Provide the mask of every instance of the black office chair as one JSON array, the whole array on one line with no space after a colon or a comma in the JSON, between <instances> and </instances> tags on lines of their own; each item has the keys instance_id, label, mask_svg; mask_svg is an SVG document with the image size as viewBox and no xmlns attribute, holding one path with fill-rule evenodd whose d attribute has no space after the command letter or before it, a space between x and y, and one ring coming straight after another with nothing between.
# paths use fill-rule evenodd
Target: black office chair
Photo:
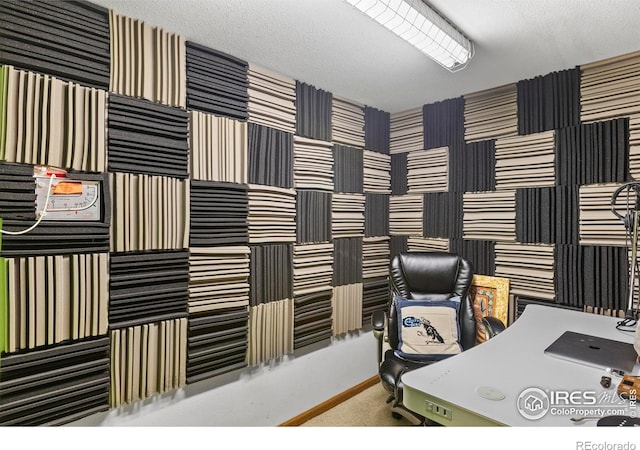
<instances>
[{"instance_id":1,"label":"black office chair","mask_svg":"<svg viewBox=\"0 0 640 450\"><path fill-rule=\"evenodd\" d=\"M409 371L437 361L424 360L418 355L412 357L405 354L401 356L399 351L398 320L394 297L398 296L408 300L418 301L441 302L460 296L460 305L457 317L459 328L459 341L461 352L475 346L477 326L472 303L469 298L468 293L474 275L471 263L455 254L443 252L407 252L395 256L390 263L390 285L391 297L387 311L377 311L372 314L372 322L374 333L378 341L379 375L383 386L389 394L387 403L392 403L392 416L398 419L404 417L413 424L424 424L425 418L410 411L403 406L403 385L400 376ZM505 329L501 321L492 317L487 317L483 322L488 336L494 336ZM385 344L389 348L383 352Z\"/></svg>"}]
</instances>

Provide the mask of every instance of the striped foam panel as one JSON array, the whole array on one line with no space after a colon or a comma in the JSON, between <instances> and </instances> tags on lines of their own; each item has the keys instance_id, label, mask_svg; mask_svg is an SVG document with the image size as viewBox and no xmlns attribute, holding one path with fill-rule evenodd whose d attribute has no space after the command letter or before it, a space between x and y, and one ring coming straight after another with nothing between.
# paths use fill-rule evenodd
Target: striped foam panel
<instances>
[{"instance_id":1,"label":"striped foam panel","mask_svg":"<svg viewBox=\"0 0 640 450\"><path fill-rule=\"evenodd\" d=\"M335 286L332 299L332 313L333 325L332 332L334 336L338 336L343 335L349 332L358 330L363 327L363 282L359 283Z\"/></svg>"},{"instance_id":2,"label":"striped foam panel","mask_svg":"<svg viewBox=\"0 0 640 450\"><path fill-rule=\"evenodd\" d=\"M110 369L110 339L106 337L80 340L57 346L3 357L0 373L0 424L6 426L49 426L62 425L109 409Z\"/></svg>"},{"instance_id":3,"label":"striped foam panel","mask_svg":"<svg viewBox=\"0 0 640 450\"><path fill-rule=\"evenodd\" d=\"M423 134L424 140L422 149L427 149L464 144L465 122L465 105L464 98L459 97L429 104L423 106L422 110L423 126Z\"/></svg>"},{"instance_id":4,"label":"striped foam panel","mask_svg":"<svg viewBox=\"0 0 640 450\"><path fill-rule=\"evenodd\" d=\"M344 193L363 193L364 189L364 154L362 149L336 144L333 148L334 172L334 191Z\"/></svg>"},{"instance_id":5,"label":"striped foam panel","mask_svg":"<svg viewBox=\"0 0 640 450\"><path fill-rule=\"evenodd\" d=\"M389 207L390 195L384 194L367 193L365 196L364 221L365 219L364 235L368 237L379 236L389 236Z\"/></svg>"},{"instance_id":6,"label":"striped foam panel","mask_svg":"<svg viewBox=\"0 0 640 450\"><path fill-rule=\"evenodd\" d=\"M407 153L407 179L408 193L412 194L424 192L444 192L448 191L449 170L449 154L448 147L441 147L432 149L416 151Z\"/></svg>"},{"instance_id":7,"label":"striped foam panel","mask_svg":"<svg viewBox=\"0 0 640 450\"><path fill-rule=\"evenodd\" d=\"M517 84L512 84L506 85L470 94L464 95L464 118L465 130L464 137L467 142L481 141L496 138L514 136L518 134L517 98Z\"/></svg>"},{"instance_id":8,"label":"striped foam panel","mask_svg":"<svg viewBox=\"0 0 640 450\"><path fill-rule=\"evenodd\" d=\"M524 243L578 244L578 188L574 186L557 186L555 187L525 188L516 190L516 241Z\"/></svg>"},{"instance_id":9,"label":"striped foam panel","mask_svg":"<svg viewBox=\"0 0 640 450\"><path fill-rule=\"evenodd\" d=\"M292 189L258 185L249 185L248 195L249 209L248 218L249 244L282 242L291 243L296 242L296 191Z\"/></svg>"},{"instance_id":10,"label":"striped foam panel","mask_svg":"<svg viewBox=\"0 0 640 450\"><path fill-rule=\"evenodd\" d=\"M304 190L296 190L296 243L309 243L330 241L332 236L332 193L320 191Z\"/></svg>"},{"instance_id":11,"label":"striped foam panel","mask_svg":"<svg viewBox=\"0 0 640 450\"><path fill-rule=\"evenodd\" d=\"M389 233L392 235L410 235L423 236L423 204L424 194L408 194L406 195L391 195L389 205Z\"/></svg>"},{"instance_id":12,"label":"striped foam panel","mask_svg":"<svg viewBox=\"0 0 640 450\"><path fill-rule=\"evenodd\" d=\"M543 244L528 244L497 242L495 246L495 276L510 279L510 292L514 294L552 301L555 301L555 286L554 282L555 266L555 246Z\"/></svg>"},{"instance_id":13,"label":"striped foam panel","mask_svg":"<svg viewBox=\"0 0 640 450\"><path fill-rule=\"evenodd\" d=\"M109 16L106 8L87 2L76 1L58 2L40 2L7 0L0 3L0 13L2 20L0 27L0 64L8 64L29 70L46 73L61 79L100 89L108 89L111 63L110 54Z\"/></svg>"},{"instance_id":14,"label":"striped foam panel","mask_svg":"<svg viewBox=\"0 0 640 450\"><path fill-rule=\"evenodd\" d=\"M248 121L257 124L294 134L296 130L296 81L267 69L250 63L248 67Z\"/></svg>"},{"instance_id":15,"label":"striped foam panel","mask_svg":"<svg viewBox=\"0 0 640 450\"><path fill-rule=\"evenodd\" d=\"M332 137L332 111L333 97L332 93L317 88L304 82L296 81L296 136L305 137L311 139L325 141L331 141Z\"/></svg>"},{"instance_id":16,"label":"striped foam panel","mask_svg":"<svg viewBox=\"0 0 640 450\"><path fill-rule=\"evenodd\" d=\"M423 121L423 108L421 107L390 114L390 145L389 143L390 154L395 154L419 150L423 149L424 140Z\"/></svg>"},{"instance_id":17,"label":"striped foam panel","mask_svg":"<svg viewBox=\"0 0 640 450\"><path fill-rule=\"evenodd\" d=\"M390 154L390 113L368 106L364 106L365 123L364 127L365 137L365 149L385 154Z\"/></svg>"},{"instance_id":18,"label":"striped foam panel","mask_svg":"<svg viewBox=\"0 0 640 450\"><path fill-rule=\"evenodd\" d=\"M515 241L515 190L502 190L504 191L468 192L463 194L463 238L468 239Z\"/></svg>"},{"instance_id":19,"label":"striped foam panel","mask_svg":"<svg viewBox=\"0 0 640 450\"><path fill-rule=\"evenodd\" d=\"M389 254L389 236L382 236L378 237L365 237L362 241L362 280L380 278L385 278L388 274L390 261Z\"/></svg>"},{"instance_id":20,"label":"striped foam panel","mask_svg":"<svg viewBox=\"0 0 640 450\"><path fill-rule=\"evenodd\" d=\"M110 329L132 327L147 323L184 318L187 316L189 268L189 252L182 251L162 251L115 253L110 254L109 287L109 321Z\"/></svg>"},{"instance_id":21,"label":"striped foam panel","mask_svg":"<svg viewBox=\"0 0 640 450\"><path fill-rule=\"evenodd\" d=\"M371 317L374 311L386 310L388 305L390 288L388 276L376 278L363 279L362 288L362 326L367 327L371 326Z\"/></svg>"},{"instance_id":22,"label":"striped foam panel","mask_svg":"<svg viewBox=\"0 0 640 450\"><path fill-rule=\"evenodd\" d=\"M364 105L344 98L333 96L332 107L332 142L350 147L365 148L365 118Z\"/></svg>"},{"instance_id":23,"label":"striped foam panel","mask_svg":"<svg viewBox=\"0 0 640 450\"><path fill-rule=\"evenodd\" d=\"M186 111L140 99L111 94L109 98L108 119L108 169L112 172L124 172L160 176L167 176L179 178L187 178L189 174L188 167L189 148L188 143L188 115Z\"/></svg>"},{"instance_id":24,"label":"striped foam panel","mask_svg":"<svg viewBox=\"0 0 640 450\"><path fill-rule=\"evenodd\" d=\"M415 252L449 252L449 246L450 240L441 238L425 238L421 237L409 236L407 240L408 251Z\"/></svg>"},{"instance_id":25,"label":"striped foam panel","mask_svg":"<svg viewBox=\"0 0 640 450\"><path fill-rule=\"evenodd\" d=\"M359 237L363 236L365 227L365 207L366 199L364 194L348 194L336 193L332 195L331 214L331 233L333 238Z\"/></svg>"},{"instance_id":26,"label":"striped foam panel","mask_svg":"<svg viewBox=\"0 0 640 450\"><path fill-rule=\"evenodd\" d=\"M201 181L191 180L190 206L191 216L189 238L189 247L210 247L218 245L247 245L249 241L248 216L249 212L247 186L242 184Z\"/></svg>"},{"instance_id":27,"label":"striped foam panel","mask_svg":"<svg viewBox=\"0 0 640 450\"><path fill-rule=\"evenodd\" d=\"M495 179L496 189L510 189L527 187L548 186L555 186L555 131L545 132L513 137L503 138L495 140Z\"/></svg>"},{"instance_id":28,"label":"striped foam panel","mask_svg":"<svg viewBox=\"0 0 640 450\"><path fill-rule=\"evenodd\" d=\"M373 151L363 150L363 191L366 193L381 193L386 194L391 193L391 159L390 155Z\"/></svg>"},{"instance_id":29,"label":"striped foam panel","mask_svg":"<svg viewBox=\"0 0 640 450\"><path fill-rule=\"evenodd\" d=\"M462 193L438 192L432 193L425 193L423 201L423 236L434 238L458 238L462 237L463 227L463 222L461 219L463 212Z\"/></svg>"},{"instance_id":30,"label":"striped foam panel","mask_svg":"<svg viewBox=\"0 0 640 450\"><path fill-rule=\"evenodd\" d=\"M391 154L391 191L393 195L402 195L408 192L408 153Z\"/></svg>"},{"instance_id":31,"label":"striped foam panel","mask_svg":"<svg viewBox=\"0 0 640 450\"><path fill-rule=\"evenodd\" d=\"M488 240L450 239L450 251L457 254L471 262L474 268L474 273L491 276L495 276L495 251L496 241Z\"/></svg>"},{"instance_id":32,"label":"striped foam panel","mask_svg":"<svg viewBox=\"0 0 640 450\"><path fill-rule=\"evenodd\" d=\"M293 135L287 132L257 124L248 123L248 183L285 188L293 188Z\"/></svg>"},{"instance_id":33,"label":"striped foam panel","mask_svg":"<svg viewBox=\"0 0 640 450\"><path fill-rule=\"evenodd\" d=\"M334 188L333 147L331 142L317 140L301 137L296 135L294 138L294 153L293 157L294 177L294 188L299 189L322 190L333 192Z\"/></svg>"},{"instance_id":34,"label":"striped foam panel","mask_svg":"<svg viewBox=\"0 0 640 450\"><path fill-rule=\"evenodd\" d=\"M186 45L186 106L188 110L209 113L214 115L243 120L248 119L248 62L230 55L198 44L187 40Z\"/></svg>"},{"instance_id":35,"label":"striped foam panel","mask_svg":"<svg viewBox=\"0 0 640 450\"><path fill-rule=\"evenodd\" d=\"M334 250L333 279L333 286L353 285L362 282L363 272L363 238L357 237L339 238L333 240Z\"/></svg>"},{"instance_id":36,"label":"striped foam panel","mask_svg":"<svg viewBox=\"0 0 640 450\"><path fill-rule=\"evenodd\" d=\"M482 141L472 142L458 146L453 146L449 148L449 173L448 188L450 192L474 192L491 191L496 189L496 157L495 140L486 140Z\"/></svg>"}]
</instances>

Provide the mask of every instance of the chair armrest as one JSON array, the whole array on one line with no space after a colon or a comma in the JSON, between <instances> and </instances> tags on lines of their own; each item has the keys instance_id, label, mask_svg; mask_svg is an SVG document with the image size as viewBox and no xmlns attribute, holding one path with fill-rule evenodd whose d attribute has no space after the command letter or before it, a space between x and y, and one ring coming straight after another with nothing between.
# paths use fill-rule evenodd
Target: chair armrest
<instances>
[{"instance_id":1,"label":"chair armrest","mask_svg":"<svg viewBox=\"0 0 640 450\"><path fill-rule=\"evenodd\" d=\"M377 310L379 311L374 311L371 316L371 322L372 326L375 331L384 331L384 329L386 321L386 312L382 310Z\"/></svg>"},{"instance_id":2,"label":"chair armrest","mask_svg":"<svg viewBox=\"0 0 640 450\"><path fill-rule=\"evenodd\" d=\"M488 340L489 339L495 336L505 330L505 326L502 321L494 317L488 316L483 318L483 323Z\"/></svg>"}]
</instances>

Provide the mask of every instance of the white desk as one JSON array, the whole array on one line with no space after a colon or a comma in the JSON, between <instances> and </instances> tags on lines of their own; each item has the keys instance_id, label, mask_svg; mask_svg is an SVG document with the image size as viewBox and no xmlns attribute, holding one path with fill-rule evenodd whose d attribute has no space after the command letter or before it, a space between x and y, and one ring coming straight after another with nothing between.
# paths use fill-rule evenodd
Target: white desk
<instances>
[{"instance_id":1,"label":"white desk","mask_svg":"<svg viewBox=\"0 0 640 450\"><path fill-rule=\"evenodd\" d=\"M492 339L458 355L403 375L404 392L403 402L406 407L436 422L449 426L496 425L519 426L594 426L597 421L592 420L575 423L569 420L571 415L564 416L548 414L538 420L526 419L517 409L518 396L526 389L532 387L553 391L595 391L598 396L606 393L615 396L617 384L622 378L610 375L606 371L562 360L545 355L543 351L565 331L569 330L627 342L633 342L633 333L616 330L615 325L619 319L557 308L534 305L528 305L522 315L506 330ZM506 397L501 400L492 400L481 397L476 391L481 386L496 388ZM612 387L606 390L599 383L604 374L612 377ZM447 409L450 419L434 413L434 404ZM626 407L629 415L628 401L621 405L615 402L612 407ZM640 374L640 364L636 364L633 374ZM634 409L640 417L640 404Z\"/></svg>"}]
</instances>

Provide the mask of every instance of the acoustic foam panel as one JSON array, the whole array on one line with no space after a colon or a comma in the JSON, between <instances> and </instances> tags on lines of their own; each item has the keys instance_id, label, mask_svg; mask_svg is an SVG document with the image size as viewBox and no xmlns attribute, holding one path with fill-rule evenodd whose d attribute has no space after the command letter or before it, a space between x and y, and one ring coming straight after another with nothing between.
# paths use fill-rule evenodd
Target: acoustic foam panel
<instances>
[{"instance_id":1,"label":"acoustic foam panel","mask_svg":"<svg viewBox=\"0 0 640 450\"><path fill-rule=\"evenodd\" d=\"M142 21L121 16L111 10L109 15L111 42L111 67L109 91L120 95L141 98L157 103L180 108L186 108L186 47L184 38L178 34L166 32L162 28L149 25Z\"/></svg>"},{"instance_id":2,"label":"acoustic foam panel","mask_svg":"<svg viewBox=\"0 0 640 450\"><path fill-rule=\"evenodd\" d=\"M374 311L382 310L386 310L389 299L390 288L389 283L388 276L381 278L376 278L364 279L362 285L362 323L363 327L368 327L372 325L372 321L371 317Z\"/></svg>"},{"instance_id":3,"label":"acoustic foam panel","mask_svg":"<svg viewBox=\"0 0 640 450\"><path fill-rule=\"evenodd\" d=\"M555 300L555 286L554 282L555 264L555 246L542 244L526 244L497 242L495 248L495 276L502 277L510 279L510 292L514 294L552 301Z\"/></svg>"},{"instance_id":4,"label":"acoustic foam panel","mask_svg":"<svg viewBox=\"0 0 640 450\"><path fill-rule=\"evenodd\" d=\"M358 237L353 238L341 238L333 240L334 250L333 279L333 287L360 283L362 282L363 252L363 239Z\"/></svg>"},{"instance_id":5,"label":"acoustic foam panel","mask_svg":"<svg viewBox=\"0 0 640 450\"><path fill-rule=\"evenodd\" d=\"M330 290L332 286L333 272L333 244L329 242L328 243L308 244L298 244L293 246L293 294L296 298L307 294Z\"/></svg>"},{"instance_id":6,"label":"acoustic foam panel","mask_svg":"<svg viewBox=\"0 0 640 450\"><path fill-rule=\"evenodd\" d=\"M109 14L106 8L85 1L41 2L7 0L0 3L0 13L2 20L0 27L0 63L14 65L18 67L39 72L100 89L109 88L110 58Z\"/></svg>"},{"instance_id":7,"label":"acoustic foam panel","mask_svg":"<svg viewBox=\"0 0 640 450\"><path fill-rule=\"evenodd\" d=\"M427 149L451 146L464 143L465 122L464 120L465 102L463 97L446 100L429 104L423 105L423 129L424 141L422 149Z\"/></svg>"},{"instance_id":8,"label":"acoustic foam panel","mask_svg":"<svg viewBox=\"0 0 640 450\"><path fill-rule=\"evenodd\" d=\"M193 207L190 208L190 185L189 180L140 174L120 173L110 173L110 182L113 193L113 219L114 225L111 231L111 252L181 249L189 247L190 213Z\"/></svg>"},{"instance_id":9,"label":"acoustic foam panel","mask_svg":"<svg viewBox=\"0 0 640 450\"><path fill-rule=\"evenodd\" d=\"M521 136L501 138L495 141L495 183L496 189L510 189L526 187L549 186L555 185L555 131L547 131L549 132L531 134L526 136Z\"/></svg>"},{"instance_id":10,"label":"acoustic foam panel","mask_svg":"<svg viewBox=\"0 0 640 450\"><path fill-rule=\"evenodd\" d=\"M640 59L640 52L634 52L580 66L581 73L580 88L581 117L582 122L590 122L640 113L640 98L638 94L640 87L640 69L638 63Z\"/></svg>"},{"instance_id":11,"label":"acoustic foam panel","mask_svg":"<svg viewBox=\"0 0 640 450\"><path fill-rule=\"evenodd\" d=\"M391 191L393 195L403 195L408 193L408 157L407 153L391 154Z\"/></svg>"},{"instance_id":12,"label":"acoustic foam panel","mask_svg":"<svg viewBox=\"0 0 640 450\"><path fill-rule=\"evenodd\" d=\"M205 247L235 245L248 245L249 239L248 216L249 211L248 200L248 189L246 185L231 183L221 183L192 180L190 184L190 213L191 217L190 224L189 247Z\"/></svg>"},{"instance_id":13,"label":"acoustic foam panel","mask_svg":"<svg viewBox=\"0 0 640 450\"><path fill-rule=\"evenodd\" d=\"M208 248L191 248L189 256L189 285L188 292L189 296L188 309L189 314L204 313L211 313L221 310L232 308L240 309L249 305L249 272L250 250L248 246L221 246Z\"/></svg>"},{"instance_id":14,"label":"acoustic foam panel","mask_svg":"<svg viewBox=\"0 0 640 450\"><path fill-rule=\"evenodd\" d=\"M516 241L524 243L578 244L578 188L574 186L557 186L551 187L516 189Z\"/></svg>"},{"instance_id":15,"label":"acoustic foam panel","mask_svg":"<svg viewBox=\"0 0 640 450\"><path fill-rule=\"evenodd\" d=\"M296 135L316 140L327 141L331 141L332 137L332 109L333 97L332 93L317 88L304 82L296 81Z\"/></svg>"},{"instance_id":16,"label":"acoustic foam panel","mask_svg":"<svg viewBox=\"0 0 640 450\"><path fill-rule=\"evenodd\" d=\"M557 303L577 308L590 307L616 311L626 311L628 296L628 279L629 265L626 248L621 247L578 245L558 245L556 252L556 271Z\"/></svg>"},{"instance_id":17,"label":"acoustic foam panel","mask_svg":"<svg viewBox=\"0 0 640 450\"><path fill-rule=\"evenodd\" d=\"M403 253L408 251L408 236L404 235L390 235L390 260L399 254Z\"/></svg>"},{"instance_id":18,"label":"acoustic foam panel","mask_svg":"<svg viewBox=\"0 0 640 450\"><path fill-rule=\"evenodd\" d=\"M111 219L111 202L110 189L106 173L87 173L68 171L68 178L75 180L98 181L101 190L100 205L100 221L64 221L44 220L35 228L26 234L16 235L3 234L1 256L24 256L90 253L103 253L109 251L109 234ZM33 176L33 166L28 165L0 163L0 179L5 181L0 186L0 193L4 204L16 202L20 205L7 206L9 211L13 210L15 219L3 221L3 229L14 232L22 231L32 226L35 220L35 194L31 203L32 195L30 185L32 185L35 193L35 182ZM34 214L26 213L32 209L28 204L32 204ZM48 185L48 179L39 181Z\"/></svg>"},{"instance_id":19,"label":"acoustic foam panel","mask_svg":"<svg viewBox=\"0 0 640 450\"><path fill-rule=\"evenodd\" d=\"M2 357L0 372L0 424L4 426L52 426L66 424L109 408L110 368L110 349L108 337L93 339L87 339L34 351Z\"/></svg>"},{"instance_id":20,"label":"acoustic foam panel","mask_svg":"<svg viewBox=\"0 0 640 450\"><path fill-rule=\"evenodd\" d=\"M423 194L423 236L434 238L458 238L462 237L463 227L463 194L459 193L440 192Z\"/></svg>"},{"instance_id":21,"label":"acoustic foam panel","mask_svg":"<svg viewBox=\"0 0 640 450\"><path fill-rule=\"evenodd\" d=\"M365 149L385 154L389 154L390 150L390 113L365 105L364 110L365 125L364 123L365 141Z\"/></svg>"},{"instance_id":22,"label":"acoustic foam panel","mask_svg":"<svg viewBox=\"0 0 640 450\"><path fill-rule=\"evenodd\" d=\"M249 311L247 307L231 308L219 311L214 314L189 314L187 371L186 384L193 383L246 367L246 357L248 346L248 331Z\"/></svg>"},{"instance_id":23,"label":"acoustic foam panel","mask_svg":"<svg viewBox=\"0 0 640 450\"><path fill-rule=\"evenodd\" d=\"M389 236L389 206L390 196L386 194L381 194L367 193L365 196L364 220L365 219L364 235L367 237L380 236Z\"/></svg>"},{"instance_id":24,"label":"acoustic foam panel","mask_svg":"<svg viewBox=\"0 0 640 450\"><path fill-rule=\"evenodd\" d=\"M248 123L248 175L249 183L288 188L293 188L293 134L261 125Z\"/></svg>"},{"instance_id":25,"label":"acoustic foam panel","mask_svg":"<svg viewBox=\"0 0 640 450\"><path fill-rule=\"evenodd\" d=\"M362 149L336 144L333 147L334 173L334 191L341 193L364 193L364 154Z\"/></svg>"},{"instance_id":26,"label":"acoustic foam panel","mask_svg":"<svg viewBox=\"0 0 640 450\"><path fill-rule=\"evenodd\" d=\"M366 193L382 193L386 194L391 193L391 160L389 155L367 150L363 150L363 191Z\"/></svg>"},{"instance_id":27,"label":"acoustic foam panel","mask_svg":"<svg viewBox=\"0 0 640 450\"><path fill-rule=\"evenodd\" d=\"M106 91L63 81L54 77L15 69L11 66L0 66L0 89L3 93L0 97L0 158L10 162L50 165L62 168L97 172L105 170L106 154Z\"/></svg>"},{"instance_id":28,"label":"acoustic foam panel","mask_svg":"<svg viewBox=\"0 0 640 450\"><path fill-rule=\"evenodd\" d=\"M464 137L467 142L480 141L517 135L518 131L517 100L517 87L515 83L469 94L464 96L464 124L465 130Z\"/></svg>"},{"instance_id":29,"label":"acoustic foam panel","mask_svg":"<svg viewBox=\"0 0 640 450\"><path fill-rule=\"evenodd\" d=\"M322 190L334 192L334 177L333 148L331 142L310 139L298 136L294 136L293 152L294 188L299 189Z\"/></svg>"},{"instance_id":30,"label":"acoustic foam panel","mask_svg":"<svg viewBox=\"0 0 640 450\"><path fill-rule=\"evenodd\" d=\"M296 243L303 243L326 242L331 240L332 234L332 193L328 192L305 190L296 190Z\"/></svg>"},{"instance_id":31,"label":"acoustic foam panel","mask_svg":"<svg viewBox=\"0 0 640 450\"><path fill-rule=\"evenodd\" d=\"M336 193L332 195L331 212L331 230L333 238L359 237L363 236L365 228L365 207L366 197L362 194L344 194Z\"/></svg>"},{"instance_id":32,"label":"acoustic foam panel","mask_svg":"<svg viewBox=\"0 0 640 450\"><path fill-rule=\"evenodd\" d=\"M364 148L365 144L365 120L364 105L358 103L344 98L333 96L332 105L332 142L346 146L360 148Z\"/></svg>"},{"instance_id":33,"label":"acoustic foam panel","mask_svg":"<svg viewBox=\"0 0 640 450\"><path fill-rule=\"evenodd\" d=\"M629 169L631 180L640 180L640 114L636 114L629 117Z\"/></svg>"},{"instance_id":34,"label":"acoustic foam panel","mask_svg":"<svg viewBox=\"0 0 640 450\"><path fill-rule=\"evenodd\" d=\"M245 121L248 117L248 63L243 60L222 52L192 42L187 40L186 45L186 108L191 111L198 111Z\"/></svg>"},{"instance_id":35,"label":"acoustic foam panel","mask_svg":"<svg viewBox=\"0 0 640 450\"><path fill-rule=\"evenodd\" d=\"M382 237L364 237L362 243L362 276L363 280L375 278L385 278L388 274L390 261L389 254L389 236Z\"/></svg>"},{"instance_id":36,"label":"acoustic foam panel","mask_svg":"<svg viewBox=\"0 0 640 450\"><path fill-rule=\"evenodd\" d=\"M354 284L342 285L334 287L332 302L332 317L333 323L332 332L334 336L338 336L363 328L363 283L356 283Z\"/></svg>"},{"instance_id":37,"label":"acoustic foam panel","mask_svg":"<svg viewBox=\"0 0 640 450\"><path fill-rule=\"evenodd\" d=\"M246 361L249 366L256 366L264 362L279 358L292 352L294 345L294 302L290 298L258 305L250 307L249 320L249 343Z\"/></svg>"},{"instance_id":38,"label":"acoustic foam panel","mask_svg":"<svg viewBox=\"0 0 640 450\"><path fill-rule=\"evenodd\" d=\"M395 154L419 150L423 149L424 140L423 121L423 108L421 107L409 110L390 114L390 142L389 146L391 155Z\"/></svg>"},{"instance_id":39,"label":"acoustic foam panel","mask_svg":"<svg viewBox=\"0 0 640 450\"><path fill-rule=\"evenodd\" d=\"M248 221L249 225L249 240L250 244L261 243L284 242L292 243L296 241L296 190L258 185L249 185L248 197L249 205Z\"/></svg>"},{"instance_id":40,"label":"acoustic foam panel","mask_svg":"<svg viewBox=\"0 0 640 450\"><path fill-rule=\"evenodd\" d=\"M110 257L109 280L109 321L110 329L133 327L152 322L185 318L187 313L189 270L189 251L149 251L143 252L111 253Z\"/></svg>"},{"instance_id":41,"label":"acoustic foam panel","mask_svg":"<svg viewBox=\"0 0 640 450\"><path fill-rule=\"evenodd\" d=\"M180 388L186 384L187 338L187 318L181 318L114 330L111 333L111 384L110 403L112 407L128 404Z\"/></svg>"},{"instance_id":42,"label":"acoustic foam panel","mask_svg":"<svg viewBox=\"0 0 640 450\"><path fill-rule=\"evenodd\" d=\"M449 154L448 147L441 147L432 149L416 151L407 153L407 179L408 193L413 194L427 192L444 192L448 191L449 170Z\"/></svg>"},{"instance_id":43,"label":"acoustic foam panel","mask_svg":"<svg viewBox=\"0 0 640 450\"><path fill-rule=\"evenodd\" d=\"M496 159L495 140L485 140L449 147L449 171L448 190L451 192L473 192L492 191L496 189Z\"/></svg>"},{"instance_id":44,"label":"acoustic foam panel","mask_svg":"<svg viewBox=\"0 0 640 450\"><path fill-rule=\"evenodd\" d=\"M407 240L407 250L413 252L449 252L449 239L433 238L426 238L410 236Z\"/></svg>"},{"instance_id":45,"label":"acoustic foam panel","mask_svg":"<svg viewBox=\"0 0 640 450\"><path fill-rule=\"evenodd\" d=\"M613 182L626 182L629 178L629 120L624 118L601 122L597 122L556 130L556 185L578 185Z\"/></svg>"},{"instance_id":46,"label":"acoustic foam panel","mask_svg":"<svg viewBox=\"0 0 640 450\"><path fill-rule=\"evenodd\" d=\"M504 190L491 192L468 192L463 194L463 238L468 239L474 239L504 241L515 241L515 190Z\"/></svg>"},{"instance_id":47,"label":"acoustic foam panel","mask_svg":"<svg viewBox=\"0 0 640 450\"><path fill-rule=\"evenodd\" d=\"M247 351L247 364L252 367L264 362L279 358L293 351L293 300L285 299L267 303L262 303L249 309L249 347Z\"/></svg>"},{"instance_id":48,"label":"acoustic foam panel","mask_svg":"<svg viewBox=\"0 0 640 450\"><path fill-rule=\"evenodd\" d=\"M461 256L471 262L474 269L474 273L490 276L495 276L496 264L495 241L486 240L450 239L450 251Z\"/></svg>"},{"instance_id":49,"label":"acoustic foam panel","mask_svg":"<svg viewBox=\"0 0 640 450\"><path fill-rule=\"evenodd\" d=\"M330 340L332 336L332 306L333 288L298 296L294 300L294 350L313 344Z\"/></svg>"},{"instance_id":50,"label":"acoustic foam panel","mask_svg":"<svg viewBox=\"0 0 640 450\"><path fill-rule=\"evenodd\" d=\"M517 89L518 134L523 135L536 133L573 126L580 125L581 104L580 99L581 73L580 68L576 68L547 74L518 82Z\"/></svg>"},{"instance_id":51,"label":"acoustic foam panel","mask_svg":"<svg viewBox=\"0 0 640 450\"><path fill-rule=\"evenodd\" d=\"M412 235L423 236L423 214L424 208L423 206L424 194L409 194L405 195L393 195L390 197L389 210L389 233L392 235Z\"/></svg>"},{"instance_id":52,"label":"acoustic foam panel","mask_svg":"<svg viewBox=\"0 0 640 450\"><path fill-rule=\"evenodd\" d=\"M613 214L611 205L612 195L620 185L608 183L593 185L583 185L578 188L579 228L579 243L583 245L626 246L631 245L630 239L627 234L623 221ZM624 192L619 195L615 207L617 212L624 215L628 207L632 209L635 204L635 194L628 197Z\"/></svg>"},{"instance_id":53,"label":"acoustic foam panel","mask_svg":"<svg viewBox=\"0 0 640 450\"><path fill-rule=\"evenodd\" d=\"M198 180L228 182L233 183L246 184L248 179L248 130L247 123L225 117L219 117L211 114L195 111L189 111L189 133L190 171L191 179Z\"/></svg>"},{"instance_id":54,"label":"acoustic foam panel","mask_svg":"<svg viewBox=\"0 0 640 450\"><path fill-rule=\"evenodd\" d=\"M251 245L250 274L250 306L254 307L264 303L268 303L293 298L293 250L292 245L286 244L271 244L267 245Z\"/></svg>"},{"instance_id":55,"label":"acoustic foam panel","mask_svg":"<svg viewBox=\"0 0 640 450\"><path fill-rule=\"evenodd\" d=\"M248 102L249 122L277 129L293 135L296 131L296 85L295 81L272 71L257 66L249 63L248 72L248 94L249 98Z\"/></svg>"},{"instance_id":56,"label":"acoustic foam panel","mask_svg":"<svg viewBox=\"0 0 640 450\"><path fill-rule=\"evenodd\" d=\"M28 221L32 222L36 220L36 181L33 176L33 166L21 164L0 163L0 215L4 220L5 227L9 221Z\"/></svg>"},{"instance_id":57,"label":"acoustic foam panel","mask_svg":"<svg viewBox=\"0 0 640 450\"><path fill-rule=\"evenodd\" d=\"M112 172L124 172L160 176L169 176L179 178L186 178L190 175L188 170L189 142L189 117L186 111L140 99L111 94L108 103L108 169Z\"/></svg>"},{"instance_id":58,"label":"acoustic foam panel","mask_svg":"<svg viewBox=\"0 0 640 450\"><path fill-rule=\"evenodd\" d=\"M0 306L4 310L0 322L3 337L0 341L0 352L14 353L23 350L40 348L71 340L77 340L106 334L108 330L109 278L108 254L65 255L11 258L6 258L6 303Z\"/></svg>"}]
</instances>

